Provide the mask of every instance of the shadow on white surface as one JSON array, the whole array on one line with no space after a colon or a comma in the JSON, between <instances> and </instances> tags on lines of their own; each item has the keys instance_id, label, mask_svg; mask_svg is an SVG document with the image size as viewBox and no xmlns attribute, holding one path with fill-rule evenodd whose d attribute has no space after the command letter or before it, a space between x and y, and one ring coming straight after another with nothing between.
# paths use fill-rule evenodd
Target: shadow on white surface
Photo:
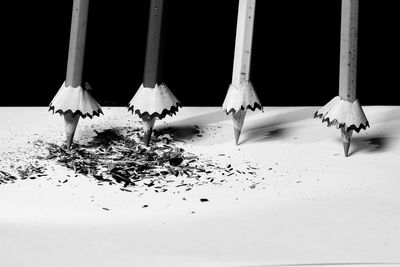
<instances>
[{"instance_id":1,"label":"shadow on white surface","mask_svg":"<svg viewBox=\"0 0 400 267\"><path fill-rule=\"evenodd\" d=\"M371 153L380 153L390 151L392 151L392 145L395 139L394 137L390 137L385 135L380 134L378 135L366 136L360 137L362 136L357 136L353 137L350 148L349 156L356 154ZM342 143L342 139L339 135L336 139L338 146Z\"/></svg>"},{"instance_id":2,"label":"shadow on white surface","mask_svg":"<svg viewBox=\"0 0 400 267\"><path fill-rule=\"evenodd\" d=\"M216 123L224 121L231 119L231 117L225 114L227 113L223 112L222 113L222 109L217 111L211 112L195 116L193 116L183 119L179 120L175 120L169 124L171 127L177 125L192 125L192 127L194 123L197 125L204 125Z\"/></svg>"},{"instance_id":3,"label":"shadow on white surface","mask_svg":"<svg viewBox=\"0 0 400 267\"><path fill-rule=\"evenodd\" d=\"M256 130L247 130L245 134L244 133L243 141L240 142L240 144L255 142L263 142L277 140L281 140L288 135L289 130L285 127L281 127L274 125L272 126L267 126L263 128L260 128Z\"/></svg>"},{"instance_id":4,"label":"shadow on white surface","mask_svg":"<svg viewBox=\"0 0 400 267\"><path fill-rule=\"evenodd\" d=\"M375 123L381 123L395 121L399 121L400 119L400 107L394 107L391 109L387 110L383 110L383 111L376 114L375 116L378 117L372 122ZM366 114L367 116L370 114ZM375 107L370 107L373 108Z\"/></svg>"},{"instance_id":5,"label":"shadow on white surface","mask_svg":"<svg viewBox=\"0 0 400 267\"><path fill-rule=\"evenodd\" d=\"M264 118L258 120L253 122L254 126L249 129L257 129L262 128L267 126L269 127L273 126L280 125L292 122L300 121L313 118L314 114L317 109L318 108L312 107L304 107L302 108L298 108L290 111L284 112L280 112L272 116L268 116L268 112L269 111L265 111L266 115Z\"/></svg>"},{"instance_id":6,"label":"shadow on white surface","mask_svg":"<svg viewBox=\"0 0 400 267\"><path fill-rule=\"evenodd\" d=\"M165 124L159 126L155 128L157 131L164 131L173 134L174 138L178 140L184 140L192 138L198 135L197 129L193 125L173 125Z\"/></svg>"}]
</instances>

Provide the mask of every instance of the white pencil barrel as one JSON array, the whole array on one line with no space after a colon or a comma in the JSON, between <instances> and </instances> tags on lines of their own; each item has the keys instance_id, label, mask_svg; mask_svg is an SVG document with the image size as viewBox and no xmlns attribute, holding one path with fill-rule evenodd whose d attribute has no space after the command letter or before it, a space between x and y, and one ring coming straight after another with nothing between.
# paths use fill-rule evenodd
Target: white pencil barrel
<instances>
[{"instance_id":1,"label":"white pencil barrel","mask_svg":"<svg viewBox=\"0 0 400 267\"><path fill-rule=\"evenodd\" d=\"M340 64L339 96L344 100L352 102L356 99L357 53L358 27L359 0L342 0L341 30Z\"/></svg>"},{"instance_id":2,"label":"white pencil barrel","mask_svg":"<svg viewBox=\"0 0 400 267\"><path fill-rule=\"evenodd\" d=\"M234 64L232 78L232 85L239 86L241 82L249 80L251 59L251 53L253 34L255 8L256 0L239 0L236 37L235 45Z\"/></svg>"},{"instance_id":3,"label":"white pencil barrel","mask_svg":"<svg viewBox=\"0 0 400 267\"><path fill-rule=\"evenodd\" d=\"M68 58L67 69L66 82L66 86L77 87L81 85L82 79L82 75L84 59L85 42L86 36L87 20L88 16L89 0L74 0L70 34L70 38Z\"/></svg>"}]
</instances>

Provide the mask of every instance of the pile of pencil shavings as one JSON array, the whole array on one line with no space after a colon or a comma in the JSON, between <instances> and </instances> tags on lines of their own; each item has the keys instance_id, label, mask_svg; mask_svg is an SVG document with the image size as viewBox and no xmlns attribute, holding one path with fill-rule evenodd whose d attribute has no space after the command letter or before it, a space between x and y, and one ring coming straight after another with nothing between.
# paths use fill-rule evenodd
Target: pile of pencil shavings
<instances>
[{"instance_id":1,"label":"pile of pencil shavings","mask_svg":"<svg viewBox=\"0 0 400 267\"><path fill-rule=\"evenodd\" d=\"M128 130L124 135L115 129L110 129L100 132L96 132L97 135L85 145L74 145L70 151L65 148L52 143L48 144L48 150L49 154L46 158L52 160L73 170L77 173L95 178L99 185L120 183L124 188L135 186L155 187L157 192L164 192L168 190L163 185L169 183L179 183L175 187L185 186L186 190L190 190L193 185L206 183L213 180L212 173L219 172L224 172L225 170L209 160L201 159L197 156L177 146L172 134L158 131L154 131L150 147L145 147L140 139L141 134L141 128Z\"/></svg>"},{"instance_id":2,"label":"pile of pencil shavings","mask_svg":"<svg viewBox=\"0 0 400 267\"><path fill-rule=\"evenodd\" d=\"M18 178L4 171L1 171L0 169L0 186L1 184L14 183L17 179Z\"/></svg>"}]
</instances>

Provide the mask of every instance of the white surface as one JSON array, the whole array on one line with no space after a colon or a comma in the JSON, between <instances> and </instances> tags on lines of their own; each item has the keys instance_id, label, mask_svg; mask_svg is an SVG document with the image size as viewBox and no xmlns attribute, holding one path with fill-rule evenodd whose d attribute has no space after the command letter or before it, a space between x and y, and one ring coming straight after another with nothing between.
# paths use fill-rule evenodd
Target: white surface
<instances>
[{"instance_id":1,"label":"white surface","mask_svg":"<svg viewBox=\"0 0 400 267\"><path fill-rule=\"evenodd\" d=\"M222 165L230 163L237 169L244 169L248 161L253 166L258 166L256 178L238 175L221 185L203 185L186 192L170 190L160 195L150 190L142 194L123 192L116 187L99 186L92 180L74 176L73 172L59 171L60 166L54 166L52 179L23 180L13 184L0 185L0 266L400 266L400 165L400 107L369 107L364 107L372 128L354 135L349 159L344 157L339 130L328 128L312 117L318 107L264 108L264 112L248 112L242 133L240 146L234 146L232 122L219 108L183 108L175 117L156 122L156 129L169 126L179 129L178 138L186 142L182 144L187 150L220 161ZM64 141L62 117L49 114L46 108L1 108L0 110L0 149L3 166L7 156L23 157L27 147L36 139ZM125 108L104 108L104 117L80 120L75 139L80 140L93 136L93 131L114 126L129 126L138 122ZM188 138L194 124L200 126L203 137ZM68 178L69 182L57 187L64 178ZM203 203L198 200L204 197L211 201ZM217 157L221 153L225 153L226 157Z\"/></svg>"}]
</instances>

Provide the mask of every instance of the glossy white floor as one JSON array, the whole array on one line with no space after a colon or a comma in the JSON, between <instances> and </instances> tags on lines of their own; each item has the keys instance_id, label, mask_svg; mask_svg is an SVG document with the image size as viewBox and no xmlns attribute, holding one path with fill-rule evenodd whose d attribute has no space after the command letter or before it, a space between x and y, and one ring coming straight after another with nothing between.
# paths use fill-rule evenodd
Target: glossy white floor
<instances>
[{"instance_id":1,"label":"glossy white floor","mask_svg":"<svg viewBox=\"0 0 400 267\"><path fill-rule=\"evenodd\" d=\"M156 127L172 126L179 129L178 138L186 142L181 145L194 153L233 165L239 169L249 163L260 168L257 172L258 182L239 175L221 185L211 184L195 187L190 191L156 193L150 190L142 194L123 192L116 186L98 186L94 181L73 175L59 166L54 167L53 180L40 179L19 181L13 184L0 185L0 266L272 266L400 266L400 107L387 107L371 106L364 109L372 127L354 136L349 159L344 157L339 130L327 127L312 116L317 107L266 107L264 112L248 112L239 147L234 145L231 120L221 112L219 107L184 108L174 117L156 123ZM33 141L38 139L61 142L63 138L63 119L47 112L47 108L18 108L0 107L0 148L2 164L26 153ZM136 119L123 108L104 108L105 117L81 120L77 130L76 140L83 140L93 135L93 131L112 127L133 125ZM204 131L203 137L190 136L194 123ZM69 182L59 187L58 181L69 176ZM199 202L204 196L210 202ZM225 153L226 157L217 157L221 153Z\"/></svg>"}]
</instances>

